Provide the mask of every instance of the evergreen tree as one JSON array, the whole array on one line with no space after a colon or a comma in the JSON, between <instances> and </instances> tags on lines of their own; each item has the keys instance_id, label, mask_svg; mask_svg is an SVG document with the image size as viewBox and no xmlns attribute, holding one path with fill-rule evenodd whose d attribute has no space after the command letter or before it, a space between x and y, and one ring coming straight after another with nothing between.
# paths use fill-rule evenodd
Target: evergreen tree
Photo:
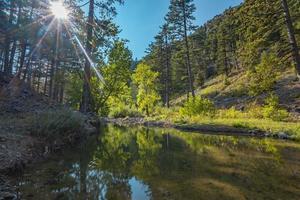
<instances>
[{"instance_id":1,"label":"evergreen tree","mask_svg":"<svg viewBox=\"0 0 300 200\"><path fill-rule=\"evenodd\" d=\"M194 98L195 97L194 84L194 79L192 70L191 61L190 46L188 36L191 32L195 30L196 27L192 24L195 19L193 15L196 9L195 5L193 4L193 0L171 0L170 6L169 8L169 12L167 15L166 19L171 28L172 32L176 37L177 40L182 40L184 41L185 51L185 63L187 70L189 87L188 91L188 95L190 92Z\"/></svg>"}]
</instances>

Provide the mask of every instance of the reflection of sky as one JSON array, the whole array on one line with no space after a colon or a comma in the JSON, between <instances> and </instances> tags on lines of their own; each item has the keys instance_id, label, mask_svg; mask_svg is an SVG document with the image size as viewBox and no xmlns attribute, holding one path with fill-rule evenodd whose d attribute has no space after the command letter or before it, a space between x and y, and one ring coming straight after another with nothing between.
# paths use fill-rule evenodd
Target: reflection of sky
<instances>
[{"instance_id":1,"label":"reflection of sky","mask_svg":"<svg viewBox=\"0 0 300 200\"><path fill-rule=\"evenodd\" d=\"M131 188L132 196L131 194L132 200L150 200L151 192L148 186L143 183L135 178L136 177L132 177L129 181L129 184ZM97 177L101 179L105 174L107 175L114 176L111 173L99 170L92 170L92 169L87 171L87 179L94 177ZM80 167L78 163L74 163L72 166L73 169L77 169L70 173L69 175L74 178L78 180L77 190L80 190L80 184L79 175L74 172L78 172L80 171ZM106 194L107 190L107 185L106 187L105 182L102 182L104 183L98 185L100 193L99 194L99 200L104 199L105 199ZM60 192L66 192L70 189L68 188L64 188L60 189ZM90 192L92 191L87 191Z\"/></svg>"},{"instance_id":2,"label":"reflection of sky","mask_svg":"<svg viewBox=\"0 0 300 200\"><path fill-rule=\"evenodd\" d=\"M149 190L149 187L144 184L136 179L137 178L131 178L129 182L130 186L131 186L132 196L132 200L146 200L150 199L148 194Z\"/></svg>"}]
</instances>

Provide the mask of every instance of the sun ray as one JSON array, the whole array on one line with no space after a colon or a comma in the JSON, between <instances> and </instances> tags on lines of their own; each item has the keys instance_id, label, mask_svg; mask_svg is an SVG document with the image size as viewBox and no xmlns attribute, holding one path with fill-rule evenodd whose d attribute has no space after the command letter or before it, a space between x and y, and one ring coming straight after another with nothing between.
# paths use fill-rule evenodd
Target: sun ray
<instances>
[{"instance_id":1,"label":"sun ray","mask_svg":"<svg viewBox=\"0 0 300 200\"><path fill-rule=\"evenodd\" d=\"M92 60L79 39L76 34L78 31L78 30L75 25L71 22L69 20L70 24L70 29L71 29L73 33L73 37L78 45L81 51L84 55L85 57L88 61L92 69L95 71L96 75L100 81L104 83L104 79L100 72L99 71L96 67L96 65Z\"/></svg>"},{"instance_id":2,"label":"sun ray","mask_svg":"<svg viewBox=\"0 0 300 200\"><path fill-rule=\"evenodd\" d=\"M25 29L29 28L34 25L38 23L48 19L54 15L50 14L45 16L44 16L39 19L28 24L23 26L10 31L10 32L8 33L13 34L16 32L20 31L21 29Z\"/></svg>"},{"instance_id":3,"label":"sun ray","mask_svg":"<svg viewBox=\"0 0 300 200\"><path fill-rule=\"evenodd\" d=\"M42 37L41 38L38 42L33 50L29 56L29 61L31 58L35 53L40 46L43 41L52 27L55 21L55 19L52 19L52 20L49 25L48 25L46 30Z\"/></svg>"},{"instance_id":4,"label":"sun ray","mask_svg":"<svg viewBox=\"0 0 300 200\"><path fill-rule=\"evenodd\" d=\"M71 44L73 47L75 51L76 57L77 55L77 59L78 59L80 63L83 63L81 58L80 57L77 47L74 43L75 42L71 42ZM68 35L70 40L72 40L73 37L70 31L69 30L69 26L68 24L70 23L66 24L65 20L63 23L63 24ZM69 22L68 20L67 22Z\"/></svg>"}]
</instances>

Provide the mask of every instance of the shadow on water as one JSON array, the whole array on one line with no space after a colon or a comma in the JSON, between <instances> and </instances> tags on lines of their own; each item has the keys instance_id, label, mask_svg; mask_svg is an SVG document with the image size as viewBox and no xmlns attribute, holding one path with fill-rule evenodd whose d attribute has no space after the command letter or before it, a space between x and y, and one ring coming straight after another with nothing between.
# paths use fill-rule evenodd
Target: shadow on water
<instances>
[{"instance_id":1,"label":"shadow on water","mask_svg":"<svg viewBox=\"0 0 300 200\"><path fill-rule=\"evenodd\" d=\"M101 128L101 135L90 139L85 143L77 148L66 151L60 155L56 155L48 161L36 167L27 170L23 177L18 182L22 199L74 199L125 200L129 199L138 200L156 199L160 200L169 199L187 200L210 199L300 199L300 144L290 142L238 137L204 135L193 133L188 133L170 129L151 129L140 127L128 128L109 125Z\"/></svg>"}]
</instances>

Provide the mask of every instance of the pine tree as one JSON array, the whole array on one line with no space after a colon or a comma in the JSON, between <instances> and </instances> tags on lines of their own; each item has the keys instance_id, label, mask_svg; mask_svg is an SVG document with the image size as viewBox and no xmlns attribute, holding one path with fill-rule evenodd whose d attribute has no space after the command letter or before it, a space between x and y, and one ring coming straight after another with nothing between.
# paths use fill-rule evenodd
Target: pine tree
<instances>
[{"instance_id":1,"label":"pine tree","mask_svg":"<svg viewBox=\"0 0 300 200\"><path fill-rule=\"evenodd\" d=\"M89 0L89 9L86 30L87 28L86 43L86 50L89 55L92 55L98 49L91 45L96 41L95 37L100 37L92 30L98 29L100 25L102 30L104 26L107 28L110 23L112 19L111 15L112 16L116 15L116 11L113 3L123 3L123 0L111 0L107 1L101 0ZM91 77L91 68L92 63L86 58L84 70L84 79L83 90L82 101L80 110L85 113L93 111L90 83ZM103 20L98 20L100 19L95 18L95 12L98 8L100 17L103 17ZM99 40L104 40L105 35L101 35ZM101 24L101 22L105 22L105 24Z\"/></svg>"},{"instance_id":2,"label":"pine tree","mask_svg":"<svg viewBox=\"0 0 300 200\"><path fill-rule=\"evenodd\" d=\"M169 8L169 12L167 15L166 19L171 28L172 32L176 37L177 40L181 40L184 41L185 51L185 62L187 70L188 80L188 84L189 86L187 94L191 93L193 97L195 97L194 84L194 79L192 71L191 61L190 46L188 36L191 32L195 30L196 27L192 24L195 19L193 15L196 9L195 5L193 4L193 0L171 0L171 3Z\"/></svg>"},{"instance_id":3,"label":"pine tree","mask_svg":"<svg viewBox=\"0 0 300 200\"><path fill-rule=\"evenodd\" d=\"M91 112L92 110L91 87L90 89L91 71L91 64L89 59L87 57L86 59L84 69L84 81L83 88L82 101L80 110L84 113ZM87 31L86 46L86 50L88 54L91 54L92 50L92 40L93 34L94 14L94 8L95 4L94 0L89 0L89 10L87 24Z\"/></svg>"}]
</instances>

